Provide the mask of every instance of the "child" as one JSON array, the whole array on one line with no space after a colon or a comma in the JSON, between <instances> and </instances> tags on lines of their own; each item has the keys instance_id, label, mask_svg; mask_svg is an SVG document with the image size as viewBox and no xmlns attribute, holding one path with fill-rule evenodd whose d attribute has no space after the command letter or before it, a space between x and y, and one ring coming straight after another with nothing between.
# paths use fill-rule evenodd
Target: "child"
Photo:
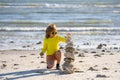
<instances>
[{"instance_id":1,"label":"child","mask_svg":"<svg viewBox=\"0 0 120 80\"><path fill-rule=\"evenodd\" d=\"M42 51L40 53L41 58L44 54L46 51L46 59L47 65L47 69L51 69L54 65L55 59L57 61L56 68L57 69L59 70L60 68L61 55L61 51L59 49L59 42L66 42L66 38L60 37L62 36L57 35L57 31L56 26L55 24L51 24L47 26L49 27L46 28L46 33L43 45Z\"/></svg>"}]
</instances>

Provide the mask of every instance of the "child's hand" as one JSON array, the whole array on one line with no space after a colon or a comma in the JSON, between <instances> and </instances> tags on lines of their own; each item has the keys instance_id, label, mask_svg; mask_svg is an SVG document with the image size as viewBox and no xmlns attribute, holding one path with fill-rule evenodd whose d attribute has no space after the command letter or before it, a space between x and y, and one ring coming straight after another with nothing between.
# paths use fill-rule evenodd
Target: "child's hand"
<instances>
[{"instance_id":1,"label":"child's hand","mask_svg":"<svg viewBox=\"0 0 120 80\"><path fill-rule=\"evenodd\" d=\"M44 54L42 52L41 51L40 55L42 59Z\"/></svg>"},{"instance_id":2,"label":"child's hand","mask_svg":"<svg viewBox=\"0 0 120 80\"><path fill-rule=\"evenodd\" d=\"M67 37L71 38L71 34L69 33L65 34L67 35Z\"/></svg>"}]
</instances>

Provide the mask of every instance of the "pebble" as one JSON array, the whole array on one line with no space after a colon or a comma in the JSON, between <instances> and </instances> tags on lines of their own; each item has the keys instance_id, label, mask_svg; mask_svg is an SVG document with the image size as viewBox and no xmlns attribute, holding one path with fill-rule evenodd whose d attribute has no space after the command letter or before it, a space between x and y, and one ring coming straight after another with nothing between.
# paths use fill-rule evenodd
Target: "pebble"
<instances>
[{"instance_id":1,"label":"pebble","mask_svg":"<svg viewBox=\"0 0 120 80\"><path fill-rule=\"evenodd\" d=\"M74 54L78 54L80 52L76 51L75 50Z\"/></svg>"},{"instance_id":2,"label":"pebble","mask_svg":"<svg viewBox=\"0 0 120 80\"><path fill-rule=\"evenodd\" d=\"M14 66L18 66L20 64L14 64Z\"/></svg>"},{"instance_id":3,"label":"pebble","mask_svg":"<svg viewBox=\"0 0 120 80\"><path fill-rule=\"evenodd\" d=\"M36 43L37 45L43 43L40 41Z\"/></svg>"},{"instance_id":4,"label":"pebble","mask_svg":"<svg viewBox=\"0 0 120 80\"><path fill-rule=\"evenodd\" d=\"M97 49L102 49L103 45L104 44L99 44L97 47Z\"/></svg>"},{"instance_id":5,"label":"pebble","mask_svg":"<svg viewBox=\"0 0 120 80\"><path fill-rule=\"evenodd\" d=\"M1 65L3 66L3 68L7 66L6 64Z\"/></svg>"},{"instance_id":6,"label":"pebble","mask_svg":"<svg viewBox=\"0 0 120 80\"><path fill-rule=\"evenodd\" d=\"M29 54L32 55L36 55L34 54Z\"/></svg>"},{"instance_id":7,"label":"pebble","mask_svg":"<svg viewBox=\"0 0 120 80\"><path fill-rule=\"evenodd\" d=\"M96 54L93 56L102 57L100 56L102 55Z\"/></svg>"},{"instance_id":8,"label":"pebble","mask_svg":"<svg viewBox=\"0 0 120 80\"><path fill-rule=\"evenodd\" d=\"M102 50L102 52L105 52L105 50Z\"/></svg>"},{"instance_id":9,"label":"pebble","mask_svg":"<svg viewBox=\"0 0 120 80\"><path fill-rule=\"evenodd\" d=\"M120 60L118 63L120 64Z\"/></svg>"},{"instance_id":10,"label":"pebble","mask_svg":"<svg viewBox=\"0 0 120 80\"><path fill-rule=\"evenodd\" d=\"M99 70L92 68L94 67L90 67L88 70L94 71L98 71Z\"/></svg>"},{"instance_id":11,"label":"pebble","mask_svg":"<svg viewBox=\"0 0 120 80\"><path fill-rule=\"evenodd\" d=\"M105 75L98 74L97 73L96 78L107 78L107 76Z\"/></svg>"},{"instance_id":12,"label":"pebble","mask_svg":"<svg viewBox=\"0 0 120 80\"><path fill-rule=\"evenodd\" d=\"M41 61L40 63L45 63L45 61Z\"/></svg>"},{"instance_id":13,"label":"pebble","mask_svg":"<svg viewBox=\"0 0 120 80\"><path fill-rule=\"evenodd\" d=\"M22 57L28 57L26 56L19 56Z\"/></svg>"},{"instance_id":14,"label":"pebble","mask_svg":"<svg viewBox=\"0 0 120 80\"><path fill-rule=\"evenodd\" d=\"M80 57L85 57L84 53L81 53L77 56Z\"/></svg>"},{"instance_id":15,"label":"pebble","mask_svg":"<svg viewBox=\"0 0 120 80\"><path fill-rule=\"evenodd\" d=\"M109 69L105 67L103 68L101 69L103 70L109 70Z\"/></svg>"},{"instance_id":16,"label":"pebble","mask_svg":"<svg viewBox=\"0 0 120 80\"><path fill-rule=\"evenodd\" d=\"M8 61L2 61L0 62L6 63Z\"/></svg>"},{"instance_id":17,"label":"pebble","mask_svg":"<svg viewBox=\"0 0 120 80\"><path fill-rule=\"evenodd\" d=\"M97 53L94 51L90 52L93 53Z\"/></svg>"}]
</instances>

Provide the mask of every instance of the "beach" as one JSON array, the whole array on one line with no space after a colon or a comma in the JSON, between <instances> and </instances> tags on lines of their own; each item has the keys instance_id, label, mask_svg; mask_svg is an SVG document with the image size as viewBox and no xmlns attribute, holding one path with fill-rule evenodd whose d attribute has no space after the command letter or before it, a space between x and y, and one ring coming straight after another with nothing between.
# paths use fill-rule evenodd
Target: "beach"
<instances>
[{"instance_id":1,"label":"beach","mask_svg":"<svg viewBox=\"0 0 120 80\"><path fill-rule=\"evenodd\" d=\"M0 80L120 80L120 0L73 0L35 0L0 0ZM50 23L55 23L57 27L57 34L65 38L66 33L71 33L73 44L73 46L75 49L74 53L75 57L75 61L71 64L73 64L75 70L73 74L61 74L61 70L55 70L55 66L53 69L49 70L46 69L46 58L44 54L44 58L40 58L39 54L41 51L43 45L43 41L45 36L45 32L46 28ZM61 69L64 62L65 43L60 43L59 47L61 48L62 54Z\"/></svg>"},{"instance_id":2,"label":"beach","mask_svg":"<svg viewBox=\"0 0 120 80\"><path fill-rule=\"evenodd\" d=\"M71 80L120 80L120 50L118 49L76 49L75 53L74 51L75 56L75 60L73 63L74 67L79 70L77 71L72 74L60 74L60 70L55 70L55 67L52 67L54 68L50 70L46 70L46 64L45 56L44 54L44 58L40 58L39 53L41 51L37 50L1 50L0 53L0 80L49 80ZM63 59L64 57L62 53L62 58L61 65L62 65L64 61ZM64 49L60 50L64 53ZM45 70L47 71L43 72L41 71Z\"/></svg>"}]
</instances>

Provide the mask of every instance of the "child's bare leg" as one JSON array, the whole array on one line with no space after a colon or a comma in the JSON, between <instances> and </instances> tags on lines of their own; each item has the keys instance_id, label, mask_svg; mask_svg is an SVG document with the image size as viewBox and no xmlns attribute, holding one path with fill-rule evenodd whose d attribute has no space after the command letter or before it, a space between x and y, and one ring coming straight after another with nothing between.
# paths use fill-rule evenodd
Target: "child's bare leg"
<instances>
[{"instance_id":1,"label":"child's bare leg","mask_svg":"<svg viewBox=\"0 0 120 80\"><path fill-rule=\"evenodd\" d=\"M55 55L55 56L57 60L57 64L60 64L61 58L61 52L62 51L58 50Z\"/></svg>"},{"instance_id":2,"label":"child's bare leg","mask_svg":"<svg viewBox=\"0 0 120 80\"><path fill-rule=\"evenodd\" d=\"M47 56L47 68L50 69L54 66L54 56L53 55L51 56Z\"/></svg>"},{"instance_id":3,"label":"child's bare leg","mask_svg":"<svg viewBox=\"0 0 120 80\"><path fill-rule=\"evenodd\" d=\"M56 69L60 69L60 65L61 57L61 52L62 51L58 50L55 55L57 61L56 68Z\"/></svg>"}]
</instances>

